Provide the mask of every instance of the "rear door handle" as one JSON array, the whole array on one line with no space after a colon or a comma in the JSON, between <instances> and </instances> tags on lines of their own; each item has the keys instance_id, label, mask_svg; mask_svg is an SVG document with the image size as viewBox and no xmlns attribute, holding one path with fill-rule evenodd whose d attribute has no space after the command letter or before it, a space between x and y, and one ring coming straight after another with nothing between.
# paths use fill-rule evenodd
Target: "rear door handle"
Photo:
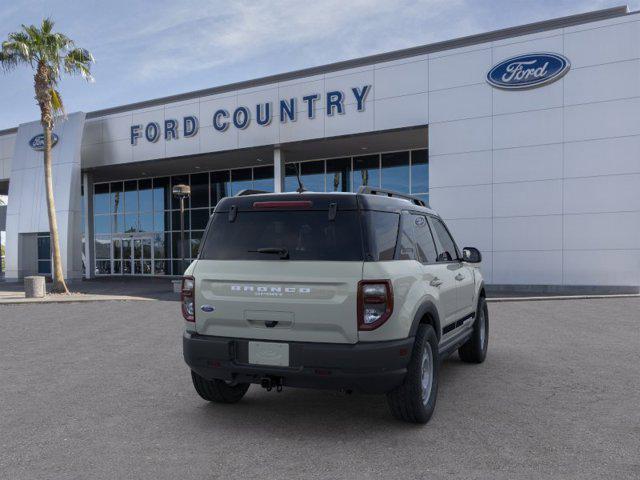
<instances>
[{"instance_id":1,"label":"rear door handle","mask_svg":"<svg viewBox=\"0 0 640 480\"><path fill-rule=\"evenodd\" d=\"M437 277L435 277L430 281L430 285L435 287L439 287L443 282Z\"/></svg>"},{"instance_id":2,"label":"rear door handle","mask_svg":"<svg viewBox=\"0 0 640 480\"><path fill-rule=\"evenodd\" d=\"M457 281L461 281L465 279L465 276L459 273L455 276L455 278Z\"/></svg>"}]
</instances>

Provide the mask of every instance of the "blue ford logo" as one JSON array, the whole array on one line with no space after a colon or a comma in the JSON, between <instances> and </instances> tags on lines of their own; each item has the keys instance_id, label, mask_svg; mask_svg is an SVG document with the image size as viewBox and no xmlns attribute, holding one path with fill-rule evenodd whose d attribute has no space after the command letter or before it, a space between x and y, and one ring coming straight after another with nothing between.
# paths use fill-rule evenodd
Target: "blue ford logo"
<instances>
[{"instance_id":1,"label":"blue ford logo","mask_svg":"<svg viewBox=\"0 0 640 480\"><path fill-rule=\"evenodd\" d=\"M44 134L38 134L31 138L29 144L31 148L37 151L44 151L45 147L45 141ZM55 133L51 133L51 145L52 149L58 142L59 138Z\"/></svg>"},{"instance_id":2,"label":"blue ford logo","mask_svg":"<svg viewBox=\"0 0 640 480\"><path fill-rule=\"evenodd\" d=\"M202 305L201 308L202 311L207 312L213 312L215 309L215 307L210 305Z\"/></svg>"},{"instance_id":3,"label":"blue ford logo","mask_svg":"<svg viewBox=\"0 0 640 480\"><path fill-rule=\"evenodd\" d=\"M488 83L497 88L504 89L524 89L538 87L552 82L560 78L567 73L570 67L570 63L568 59L560 54L550 53L533 53L531 54L521 55L504 60L493 67L487 74L487 79Z\"/></svg>"}]
</instances>

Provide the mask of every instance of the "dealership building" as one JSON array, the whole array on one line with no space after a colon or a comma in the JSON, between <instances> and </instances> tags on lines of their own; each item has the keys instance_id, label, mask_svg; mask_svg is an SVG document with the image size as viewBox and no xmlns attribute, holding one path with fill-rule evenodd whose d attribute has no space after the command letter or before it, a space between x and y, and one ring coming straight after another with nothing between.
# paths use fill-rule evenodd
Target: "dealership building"
<instances>
[{"instance_id":1,"label":"dealership building","mask_svg":"<svg viewBox=\"0 0 640 480\"><path fill-rule=\"evenodd\" d=\"M246 190L295 191L297 167L308 191L357 191L362 184L420 196L442 215L461 246L475 246L483 253L482 271L489 285L544 286L551 289L591 288L636 293L640 284L640 14L617 7L232 84L88 113L73 112L57 124L52 152L55 196L64 271L67 277L181 275L179 202L171 195L172 185L187 184L192 188L185 219L187 257L195 257L208 219L219 199ZM0 132L0 195L8 195L8 204L0 212L0 228L6 231L6 280L52 271L42 163L40 123L33 122Z\"/></svg>"}]
</instances>

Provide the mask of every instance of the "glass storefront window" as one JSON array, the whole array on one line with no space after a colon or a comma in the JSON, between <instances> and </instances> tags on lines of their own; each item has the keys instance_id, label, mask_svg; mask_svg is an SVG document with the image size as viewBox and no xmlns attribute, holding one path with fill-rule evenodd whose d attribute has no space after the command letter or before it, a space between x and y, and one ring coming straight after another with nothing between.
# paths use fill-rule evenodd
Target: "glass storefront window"
<instances>
[{"instance_id":1,"label":"glass storefront window","mask_svg":"<svg viewBox=\"0 0 640 480\"><path fill-rule=\"evenodd\" d=\"M274 188L274 181L273 166L266 166L262 167L258 167L253 169L253 189L269 192L273 192Z\"/></svg>"},{"instance_id":2,"label":"glass storefront window","mask_svg":"<svg viewBox=\"0 0 640 480\"><path fill-rule=\"evenodd\" d=\"M124 181L124 211L127 213L134 213L139 211L138 195L137 186L137 180L132 180L130 181Z\"/></svg>"},{"instance_id":3,"label":"glass storefront window","mask_svg":"<svg viewBox=\"0 0 640 480\"><path fill-rule=\"evenodd\" d=\"M98 235L103 234L107 234L111 233L111 224L110 226L112 215L95 215L94 220L94 234Z\"/></svg>"},{"instance_id":4,"label":"glass storefront window","mask_svg":"<svg viewBox=\"0 0 640 480\"><path fill-rule=\"evenodd\" d=\"M295 192L298 187L296 168L300 168L300 164L296 162L297 163L289 163L285 165L285 171L284 192Z\"/></svg>"},{"instance_id":5,"label":"glass storefront window","mask_svg":"<svg viewBox=\"0 0 640 480\"><path fill-rule=\"evenodd\" d=\"M324 159L320 161L316 161L304 162L300 164L301 170L301 178L306 190L320 192L325 192L325 164Z\"/></svg>"},{"instance_id":6,"label":"glass storefront window","mask_svg":"<svg viewBox=\"0 0 640 480\"><path fill-rule=\"evenodd\" d=\"M229 196L230 188L230 175L229 171L222 171L218 172L211 172L210 179L210 187L211 207L215 207L216 204L223 198Z\"/></svg>"},{"instance_id":7,"label":"glass storefront window","mask_svg":"<svg viewBox=\"0 0 640 480\"><path fill-rule=\"evenodd\" d=\"M110 185L111 190L110 199L110 213L119 213L124 211L123 196L123 182L112 182Z\"/></svg>"},{"instance_id":8,"label":"glass storefront window","mask_svg":"<svg viewBox=\"0 0 640 480\"><path fill-rule=\"evenodd\" d=\"M409 152L405 151L403 152L388 153L381 155L381 172L382 188L405 193L409 193L410 189Z\"/></svg>"},{"instance_id":9,"label":"glass storefront window","mask_svg":"<svg viewBox=\"0 0 640 480\"><path fill-rule=\"evenodd\" d=\"M243 190L248 189L253 189L252 174L252 168L247 168L245 169L237 169L231 171L231 194L234 195Z\"/></svg>"},{"instance_id":10,"label":"glass storefront window","mask_svg":"<svg viewBox=\"0 0 640 480\"><path fill-rule=\"evenodd\" d=\"M153 198L152 179L144 179L138 181L138 188L139 210L137 211L144 212L153 212Z\"/></svg>"},{"instance_id":11,"label":"glass storefront window","mask_svg":"<svg viewBox=\"0 0 640 480\"><path fill-rule=\"evenodd\" d=\"M207 173L191 174L191 208L209 208L209 174Z\"/></svg>"},{"instance_id":12,"label":"glass storefront window","mask_svg":"<svg viewBox=\"0 0 640 480\"><path fill-rule=\"evenodd\" d=\"M340 159L332 159L326 161L326 191L331 192L337 191L338 192L346 192L351 191L351 158L342 158Z\"/></svg>"},{"instance_id":13,"label":"glass storefront window","mask_svg":"<svg viewBox=\"0 0 640 480\"><path fill-rule=\"evenodd\" d=\"M262 165L257 167L132 180L116 181L94 185L94 255L97 271L105 274L128 275L134 274L181 275L183 268L180 263L180 222L179 203L171 194L171 186L181 183L191 185L192 195L185 205L185 252L186 262L195 257L212 210L221 199L245 189L274 191L274 165ZM295 165L299 166L302 181L309 191L355 191L363 184L412 193L428 202L428 150L420 150L290 163L285 165L285 191L294 191L298 188ZM138 247L134 259L134 244Z\"/></svg>"},{"instance_id":14,"label":"glass storefront window","mask_svg":"<svg viewBox=\"0 0 640 480\"><path fill-rule=\"evenodd\" d=\"M411 193L427 193L429 190L429 173L428 154L428 150L415 150L411 152Z\"/></svg>"},{"instance_id":15,"label":"glass storefront window","mask_svg":"<svg viewBox=\"0 0 640 480\"><path fill-rule=\"evenodd\" d=\"M162 177L160 178L153 178L153 209L157 212L166 210L170 208L170 201L171 197L169 177Z\"/></svg>"},{"instance_id":16,"label":"glass storefront window","mask_svg":"<svg viewBox=\"0 0 640 480\"><path fill-rule=\"evenodd\" d=\"M109 184L95 184L94 187L94 192L93 205L94 213L98 214L102 214L109 213Z\"/></svg>"},{"instance_id":17,"label":"glass storefront window","mask_svg":"<svg viewBox=\"0 0 640 480\"><path fill-rule=\"evenodd\" d=\"M139 214L139 232L154 232L154 214Z\"/></svg>"},{"instance_id":18,"label":"glass storefront window","mask_svg":"<svg viewBox=\"0 0 640 480\"><path fill-rule=\"evenodd\" d=\"M172 231L181 231L181 215L179 210L172 211ZM190 219L190 210L184 210L184 227L185 231L189 231Z\"/></svg>"},{"instance_id":19,"label":"glass storefront window","mask_svg":"<svg viewBox=\"0 0 640 480\"><path fill-rule=\"evenodd\" d=\"M111 241L110 237L96 236L95 239L95 259L111 259Z\"/></svg>"},{"instance_id":20,"label":"glass storefront window","mask_svg":"<svg viewBox=\"0 0 640 480\"><path fill-rule=\"evenodd\" d=\"M179 175L177 176L171 176L171 187L176 185L181 184L189 185L189 175ZM172 209L180 209L180 203L179 199L175 197L171 194L171 189L169 192L171 200ZM189 208L189 199L187 198L184 203L184 209Z\"/></svg>"},{"instance_id":21,"label":"glass storefront window","mask_svg":"<svg viewBox=\"0 0 640 480\"><path fill-rule=\"evenodd\" d=\"M356 191L362 186L380 187L380 174L379 155L366 155L368 156L354 157L353 160L353 183L354 191Z\"/></svg>"}]
</instances>

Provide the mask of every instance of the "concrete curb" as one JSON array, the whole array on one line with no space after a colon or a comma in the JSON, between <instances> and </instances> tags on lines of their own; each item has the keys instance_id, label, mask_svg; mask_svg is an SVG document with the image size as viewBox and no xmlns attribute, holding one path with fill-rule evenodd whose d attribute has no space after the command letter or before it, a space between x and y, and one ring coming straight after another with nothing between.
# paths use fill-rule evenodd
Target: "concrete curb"
<instances>
[{"instance_id":1,"label":"concrete curb","mask_svg":"<svg viewBox=\"0 0 640 480\"><path fill-rule=\"evenodd\" d=\"M543 296L521 297L507 297L487 298L487 302L493 302L497 303L510 302L539 301L573 300L584 299L601 299L624 298L640 298L640 294L612 294L610 295L571 295Z\"/></svg>"},{"instance_id":2,"label":"concrete curb","mask_svg":"<svg viewBox=\"0 0 640 480\"><path fill-rule=\"evenodd\" d=\"M153 298L129 296L89 295L71 295L67 297L61 296L54 298L49 297L39 298L14 298L4 299L0 298L0 306L5 305L37 304L60 303L102 302L105 301L153 301Z\"/></svg>"}]
</instances>

